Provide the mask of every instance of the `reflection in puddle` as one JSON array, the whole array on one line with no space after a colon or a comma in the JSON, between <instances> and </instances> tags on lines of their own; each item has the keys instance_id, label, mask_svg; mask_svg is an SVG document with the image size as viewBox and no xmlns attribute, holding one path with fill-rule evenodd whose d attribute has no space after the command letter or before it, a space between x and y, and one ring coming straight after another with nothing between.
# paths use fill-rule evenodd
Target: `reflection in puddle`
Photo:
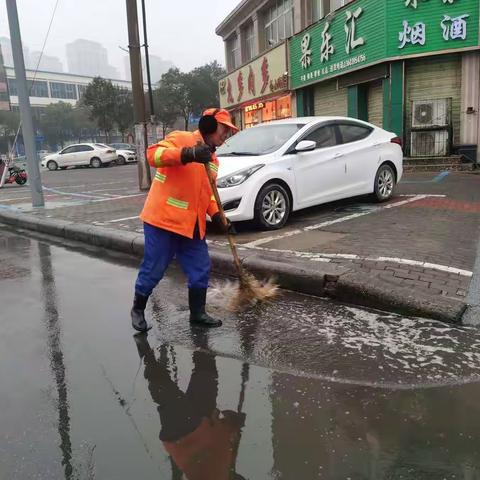
<instances>
[{"instance_id":1,"label":"reflection in puddle","mask_svg":"<svg viewBox=\"0 0 480 480\"><path fill-rule=\"evenodd\" d=\"M236 460L241 434L246 415L241 411L243 403L244 391L243 387L237 411L231 410L219 410L217 406L218 384L218 374L215 356L203 350L194 351L192 355L193 368L187 389L183 391L172 377L175 367L173 358L168 356L168 348L166 344L160 345L158 359L150 346L146 335L135 335L135 340L140 358L144 361L144 374L153 401L156 405L161 424L161 428L159 437L170 457L172 468L172 478L180 479L183 471L187 479L243 479L236 471Z\"/></svg>"}]
</instances>

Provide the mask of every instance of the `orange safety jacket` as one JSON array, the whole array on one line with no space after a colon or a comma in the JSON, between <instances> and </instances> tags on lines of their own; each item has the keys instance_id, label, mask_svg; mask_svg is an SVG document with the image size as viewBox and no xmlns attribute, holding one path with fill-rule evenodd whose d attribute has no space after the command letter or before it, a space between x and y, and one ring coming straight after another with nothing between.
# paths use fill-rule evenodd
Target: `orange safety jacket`
<instances>
[{"instance_id":1,"label":"orange safety jacket","mask_svg":"<svg viewBox=\"0 0 480 480\"><path fill-rule=\"evenodd\" d=\"M241 434L241 425L227 417L222 418L219 411L215 410L209 418L204 417L197 429L177 441L163 441L166 450L188 480L230 480L234 478L235 466ZM232 411L233 416L239 415Z\"/></svg>"},{"instance_id":2,"label":"orange safety jacket","mask_svg":"<svg viewBox=\"0 0 480 480\"><path fill-rule=\"evenodd\" d=\"M204 239L206 230L206 215L212 216L219 211L203 164L197 163L190 163L183 165L181 161L181 152L183 147L194 147L198 142L205 143L199 131L191 132L174 131L159 143L149 146L147 152L147 159L150 166L158 168L140 218L146 223L193 239L195 227L198 221L200 238ZM209 167L215 180L217 176L219 161L214 153Z\"/></svg>"}]
</instances>

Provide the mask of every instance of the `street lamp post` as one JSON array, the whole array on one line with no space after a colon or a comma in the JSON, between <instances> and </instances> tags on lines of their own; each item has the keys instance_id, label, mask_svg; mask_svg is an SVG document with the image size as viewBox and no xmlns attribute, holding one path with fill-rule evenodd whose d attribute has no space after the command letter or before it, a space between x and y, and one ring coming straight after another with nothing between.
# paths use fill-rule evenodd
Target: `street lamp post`
<instances>
[{"instance_id":1,"label":"street lamp post","mask_svg":"<svg viewBox=\"0 0 480 480\"><path fill-rule=\"evenodd\" d=\"M27 161L27 167L31 192L33 207L44 207L44 200L40 172L38 156L36 146L31 107L29 99L29 93L27 84L18 15L16 0L6 0L7 9L11 40L12 50L18 95L22 131Z\"/></svg>"}]
</instances>

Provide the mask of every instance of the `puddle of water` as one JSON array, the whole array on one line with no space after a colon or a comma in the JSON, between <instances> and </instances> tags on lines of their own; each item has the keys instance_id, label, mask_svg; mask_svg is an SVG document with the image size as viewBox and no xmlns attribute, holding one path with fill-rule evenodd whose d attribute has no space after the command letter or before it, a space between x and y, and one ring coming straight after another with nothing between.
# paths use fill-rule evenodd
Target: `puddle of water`
<instances>
[{"instance_id":1,"label":"puddle of water","mask_svg":"<svg viewBox=\"0 0 480 480\"><path fill-rule=\"evenodd\" d=\"M92 250L86 255L1 233L0 261L10 257L13 248L18 254L17 267L27 269L28 275L0 280L3 330L0 339L0 364L2 428L0 435L1 478L16 479L164 478L303 479L379 479L476 478L480 473L480 430L479 383L464 383L476 378L480 372L479 335L475 329L450 327L436 322L396 317L286 293L276 303L235 317L212 304L213 312L226 317L225 328L207 332L189 327L186 291L181 274L172 270L148 306L156 326L147 339L133 339L128 317L135 268L121 263L121 256L102 262L105 253Z\"/></svg>"}]
</instances>

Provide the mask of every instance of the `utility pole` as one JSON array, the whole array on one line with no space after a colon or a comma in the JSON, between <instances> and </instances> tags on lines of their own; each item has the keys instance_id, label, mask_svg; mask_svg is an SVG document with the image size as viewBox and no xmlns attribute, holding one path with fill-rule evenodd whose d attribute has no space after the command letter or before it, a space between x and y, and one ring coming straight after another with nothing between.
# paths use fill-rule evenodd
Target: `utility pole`
<instances>
[{"instance_id":1,"label":"utility pole","mask_svg":"<svg viewBox=\"0 0 480 480\"><path fill-rule=\"evenodd\" d=\"M145 59L147 78L149 96L150 112L150 121L154 129L155 117L152 86L151 79L150 67L148 45L147 32L146 15L145 0L141 0L142 8L143 25L144 41L145 55Z\"/></svg>"},{"instance_id":2,"label":"utility pole","mask_svg":"<svg viewBox=\"0 0 480 480\"><path fill-rule=\"evenodd\" d=\"M131 73L134 110L135 134L135 139L137 148L138 162L138 170L139 186L140 190L148 190L151 185L151 179L150 168L146 159L147 138L145 100L143 85L141 58L141 50L139 38L137 3L136 0L126 0L127 15L129 42L129 49Z\"/></svg>"},{"instance_id":3,"label":"utility pole","mask_svg":"<svg viewBox=\"0 0 480 480\"><path fill-rule=\"evenodd\" d=\"M36 147L32 116L32 112L29 99L29 92L27 84L18 15L16 0L6 0L7 9L11 41L18 96L23 138L27 162L27 168L31 192L33 207L44 207L44 201L38 156Z\"/></svg>"}]
</instances>

